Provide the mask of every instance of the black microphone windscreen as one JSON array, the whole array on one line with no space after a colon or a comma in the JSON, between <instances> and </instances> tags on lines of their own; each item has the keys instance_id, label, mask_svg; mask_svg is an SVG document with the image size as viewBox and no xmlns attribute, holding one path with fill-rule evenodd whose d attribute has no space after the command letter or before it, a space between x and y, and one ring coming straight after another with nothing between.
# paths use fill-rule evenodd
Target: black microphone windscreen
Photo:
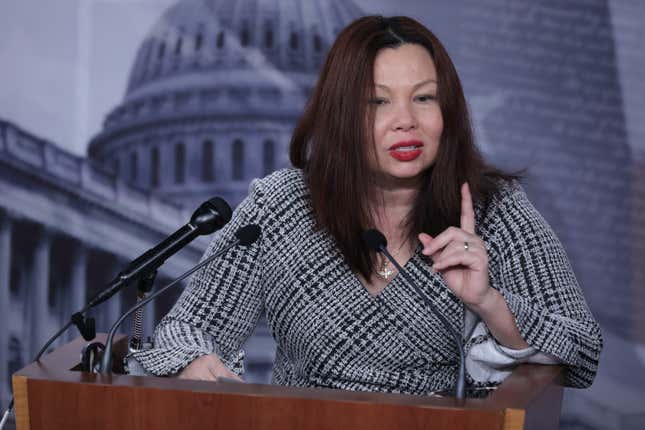
<instances>
[{"instance_id":1,"label":"black microphone windscreen","mask_svg":"<svg viewBox=\"0 0 645 430\"><path fill-rule=\"evenodd\" d=\"M261 232L261 228L255 224L251 224L245 226L238 229L235 235L238 240L240 245L247 246L255 242L259 237Z\"/></svg>"},{"instance_id":2,"label":"black microphone windscreen","mask_svg":"<svg viewBox=\"0 0 645 430\"><path fill-rule=\"evenodd\" d=\"M210 234L218 230L228 223L232 216L232 210L226 201L218 197L214 197L201 204L193 214L190 220L190 224L194 227L199 235L205 235Z\"/></svg>"},{"instance_id":3,"label":"black microphone windscreen","mask_svg":"<svg viewBox=\"0 0 645 430\"><path fill-rule=\"evenodd\" d=\"M366 244L372 249L377 252L381 252L381 249L387 247L387 241L384 235L379 231L375 229L370 229L363 233L363 239Z\"/></svg>"},{"instance_id":4,"label":"black microphone windscreen","mask_svg":"<svg viewBox=\"0 0 645 430\"><path fill-rule=\"evenodd\" d=\"M223 198L215 197L208 200L208 204L209 204L219 213L223 220L225 224L229 222L232 216L232 211L230 207L227 202Z\"/></svg>"}]
</instances>

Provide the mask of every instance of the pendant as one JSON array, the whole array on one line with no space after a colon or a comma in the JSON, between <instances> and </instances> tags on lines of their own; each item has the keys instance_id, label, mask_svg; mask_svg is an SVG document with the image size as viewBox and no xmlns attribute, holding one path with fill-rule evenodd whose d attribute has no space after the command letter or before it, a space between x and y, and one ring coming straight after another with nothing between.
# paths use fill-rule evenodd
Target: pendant
<instances>
[{"instance_id":1,"label":"pendant","mask_svg":"<svg viewBox=\"0 0 645 430\"><path fill-rule=\"evenodd\" d=\"M394 273L394 272L389 266L388 261L386 261L380 269L376 270L376 274L383 279L387 281Z\"/></svg>"}]
</instances>

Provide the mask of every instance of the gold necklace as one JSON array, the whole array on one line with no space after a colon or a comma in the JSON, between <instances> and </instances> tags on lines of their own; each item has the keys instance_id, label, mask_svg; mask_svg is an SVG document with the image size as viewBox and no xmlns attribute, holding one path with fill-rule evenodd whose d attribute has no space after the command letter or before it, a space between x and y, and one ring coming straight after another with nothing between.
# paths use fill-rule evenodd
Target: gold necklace
<instances>
[{"instance_id":1,"label":"gold necklace","mask_svg":"<svg viewBox=\"0 0 645 430\"><path fill-rule=\"evenodd\" d=\"M390 267L390 262L388 258L381 254L383 258L383 261L379 268L376 269L375 272L378 277L385 281L389 281L391 277L393 277L394 273L395 273L394 269ZM401 246L397 251L391 253L393 258L399 254L401 250Z\"/></svg>"}]
</instances>

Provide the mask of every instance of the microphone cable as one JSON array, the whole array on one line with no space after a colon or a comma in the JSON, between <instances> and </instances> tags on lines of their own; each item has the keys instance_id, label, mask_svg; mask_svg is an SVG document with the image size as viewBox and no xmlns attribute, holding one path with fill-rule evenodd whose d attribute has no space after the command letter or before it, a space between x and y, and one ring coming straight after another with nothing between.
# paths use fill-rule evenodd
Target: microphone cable
<instances>
[{"instance_id":1,"label":"microphone cable","mask_svg":"<svg viewBox=\"0 0 645 430\"><path fill-rule=\"evenodd\" d=\"M405 271L387 250L387 241L384 235L379 231L375 229L369 229L363 235L363 239L368 246L376 251L384 254L388 259L392 263L407 282L423 300L424 302L439 319L444 326L449 332L457 346L459 351L459 362L457 378L455 389L455 397L458 399L464 399L465 393L465 355L461 337L459 334L441 312L438 311L434 305L413 280L407 271Z\"/></svg>"}]
</instances>

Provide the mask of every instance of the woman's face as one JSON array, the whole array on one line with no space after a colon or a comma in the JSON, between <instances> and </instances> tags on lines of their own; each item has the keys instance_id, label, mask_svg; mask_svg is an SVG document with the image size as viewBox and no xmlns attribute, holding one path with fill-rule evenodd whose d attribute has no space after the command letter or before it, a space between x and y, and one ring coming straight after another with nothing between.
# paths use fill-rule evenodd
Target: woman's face
<instances>
[{"instance_id":1,"label":"woman's face","mask_svg":"<svg viewBox=\"0 0 645 430\"><path fill-rule=\"evenodd\" d=\"M416 44L404 44L396 48L385 48L376 55L374 66L375 98L371 101L375 110L374 132L376 164L375 168L386 182L405 182L418 179L423 172L435 162L443 127L443 119L437 99L437 74L433 60L425 48Z\"/></svg>"}]
</instances>

